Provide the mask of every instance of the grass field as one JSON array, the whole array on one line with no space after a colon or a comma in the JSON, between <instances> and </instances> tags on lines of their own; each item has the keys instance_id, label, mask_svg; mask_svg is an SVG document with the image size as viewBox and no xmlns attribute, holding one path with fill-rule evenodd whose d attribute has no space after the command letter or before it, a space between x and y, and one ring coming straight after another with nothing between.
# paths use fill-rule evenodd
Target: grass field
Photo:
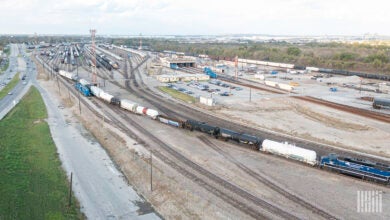
<instances>
[{"instance_id":1,"label":"grass field","mask_svg":"<svg viewBox=\"0 0 390 220\"><path fill-rule=\"evenodd\" d=\"M54 219L80 219L85 218L80 214L76 199L72 198L72 204L71 208L67 208L69 190L67 180L53 142L48 125L45 120L47 117L46 109L42 99L37 89L32 87L26 95L21 101L0 123L0 219L27 219L31 220Z\"/></svg>"},{"instance_id":2,"label":"grass field","mask_svg":"<svg viewBox=\"0 0 390 220\"><path fill-rule=\"evenodd\" d=\"M0 92L0 99L4 98L16 85L20 80L19 75L19 73L17 73L13 78Z\"/></svg>"},{"instance_id":3,"label":"grass field","mask_svg":"<svg viewBox=\"0 0 390 220\"><path fill-rule=\"evenodd\" d=\"M166 86L162 86L158 87L158 89L164 92L177 99L179 99L186 102L190 103L194 103L196 102L196 98L191 96L178 91L171 88L165 87Z\"/></svg>"},{"instance_id":4,"label":"grass field","mask_svg":"<svg viewBox=\"0 0 390 220\"><path fill-rule=\"evenodd\" d=\"M0 71L0 76L2 74L8 69L9 65L9 60L6 64L5 66L4 64L4 68L3 66Z\"/></svg>"}]
</instances>

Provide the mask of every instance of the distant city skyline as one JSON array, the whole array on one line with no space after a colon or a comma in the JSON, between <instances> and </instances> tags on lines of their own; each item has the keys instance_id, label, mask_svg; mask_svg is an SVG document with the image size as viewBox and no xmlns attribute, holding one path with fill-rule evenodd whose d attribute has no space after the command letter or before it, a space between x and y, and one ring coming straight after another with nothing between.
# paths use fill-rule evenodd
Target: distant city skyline
<instances>
[{"instance_id":1,"label":"distant city skyline","mask_svg":"<svg viewBox=\"0 0 390 220\"><path fill-rule=\"evenodd\" d=\"M243 34L286 35L298 36L335 35L349 35L360 36L366 33L390 36L390 14L388 10L388 2L384 0L363 1L359 0L345 0L341 1L331 0L326 1L310 0L275 0L271 1L257 0L226 1L218 0L211 1L201 0L194 1L164 0L88 0L79 1L73 0L61 1L39 0L0 0L0 34L48 34L87 35L90 28L96 28L98 35L154 35L210 35Z\"/></svg>"}]
</instances>

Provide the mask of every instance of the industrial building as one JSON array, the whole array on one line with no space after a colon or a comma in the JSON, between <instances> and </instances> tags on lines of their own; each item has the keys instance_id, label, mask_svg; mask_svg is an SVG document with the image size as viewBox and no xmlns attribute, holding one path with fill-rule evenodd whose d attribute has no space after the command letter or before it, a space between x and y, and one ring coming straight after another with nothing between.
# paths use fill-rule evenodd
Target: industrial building
<instances>
[{"instance_id":1,"label":"industrial building","mask_svg":"<svg viewBox=\"0 0 390 220\"><path fill-rule=\"evenodd\" d=\"M195 64L196 60L194 58L190 57L174 57L170 58L164 57L166 58L161 58L161 63L162 61L163 66L174 69L185 67L193 67L197 66Z\"/></svg>"},{"instance_id":2,"label":"industrial building","mask_svg":"<svg viewBox=\"0 0 390 220\"><path fill-rule=\"evenodd\" d=\"M155 76L157 80L158 80L161 82L168 82L185 81L205 81L210 79L210 77L208 75L204 74L164 74L162 75L157 75Z\"/></svg>"}]
</instances>

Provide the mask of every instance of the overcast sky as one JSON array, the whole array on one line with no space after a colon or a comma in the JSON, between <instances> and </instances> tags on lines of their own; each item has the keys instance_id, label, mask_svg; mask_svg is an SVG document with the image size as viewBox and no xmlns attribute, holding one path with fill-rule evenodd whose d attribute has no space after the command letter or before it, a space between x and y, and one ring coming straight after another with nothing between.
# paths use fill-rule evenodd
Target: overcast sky
<instances>
[{"instance_id":1,"label":"overcast sky","mask_svg":"<svg viewBox=\"0 0 390 220\"><path fill-rule=\"evenodd\" d=\"M0 34L31 34L35 32L39 34L88 34L88 30L92 27L97 29L98 34L151 35L167 35L176 34L180 35L195 34L205 35L224 34L256 34L289 35L361 35L365 33L377 33L381 35L390 35L390 2L386 0L250 0L191 0L56 0L0 0Z\"/></svg>"}]
</instances>

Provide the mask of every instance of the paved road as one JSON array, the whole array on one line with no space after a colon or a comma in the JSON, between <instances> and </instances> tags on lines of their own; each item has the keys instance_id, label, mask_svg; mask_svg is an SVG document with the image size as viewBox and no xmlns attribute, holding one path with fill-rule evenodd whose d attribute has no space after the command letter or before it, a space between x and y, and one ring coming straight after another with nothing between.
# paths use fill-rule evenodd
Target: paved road
<instances>
[{"instance_id":1,"label":"paved road","mask_svg":"<svg viewBox=\"0 0 390 220\"><path fill-rule=\"evenodd\" d=\"M28 90L31 83L31 79L36 77L36 73L32 66L32 62L27 56L23 57L24 53L18 58L19 50L17 44L11 44L10 64L8 69L0 76L0 84L3 82L10 81L9 78L12 79L17 72L20 72L20 78L24 75L27 76L25 80L20 80L18 84L11 90L12 95L8 95L1 99L0 100L0 121L13 107L24 95ZM24 86L23 82L27 83ZM0 87L0 90L4 88Z\"/></svg>"},{"instance_id":2,"label":"paved road","mask_svg":"<svg viewBox=\"0 0 390 220\"><path fill-rule=\"evenodd\" d=\"M58 108L62 104L36 81L36 76L35 67L29 67L35 70L30 72L30 79L23 89L23 84L20 89L18 85L14 90L16 96L20 96L31 85L37 87L41 94L45 103L48 113L48 122L52 136L57 148L63 167L68 175L73 171L73 190L81 204L82 210L89 219L161 219L150 207L149 204L140 197L131 186L128 186L122 175L116 168L111 160L105 151L89 132L85 130L81 124L69 124L64 116L65 109ZM28 65L33 66L33 64Z\"/></svg>"}]
</instances>

